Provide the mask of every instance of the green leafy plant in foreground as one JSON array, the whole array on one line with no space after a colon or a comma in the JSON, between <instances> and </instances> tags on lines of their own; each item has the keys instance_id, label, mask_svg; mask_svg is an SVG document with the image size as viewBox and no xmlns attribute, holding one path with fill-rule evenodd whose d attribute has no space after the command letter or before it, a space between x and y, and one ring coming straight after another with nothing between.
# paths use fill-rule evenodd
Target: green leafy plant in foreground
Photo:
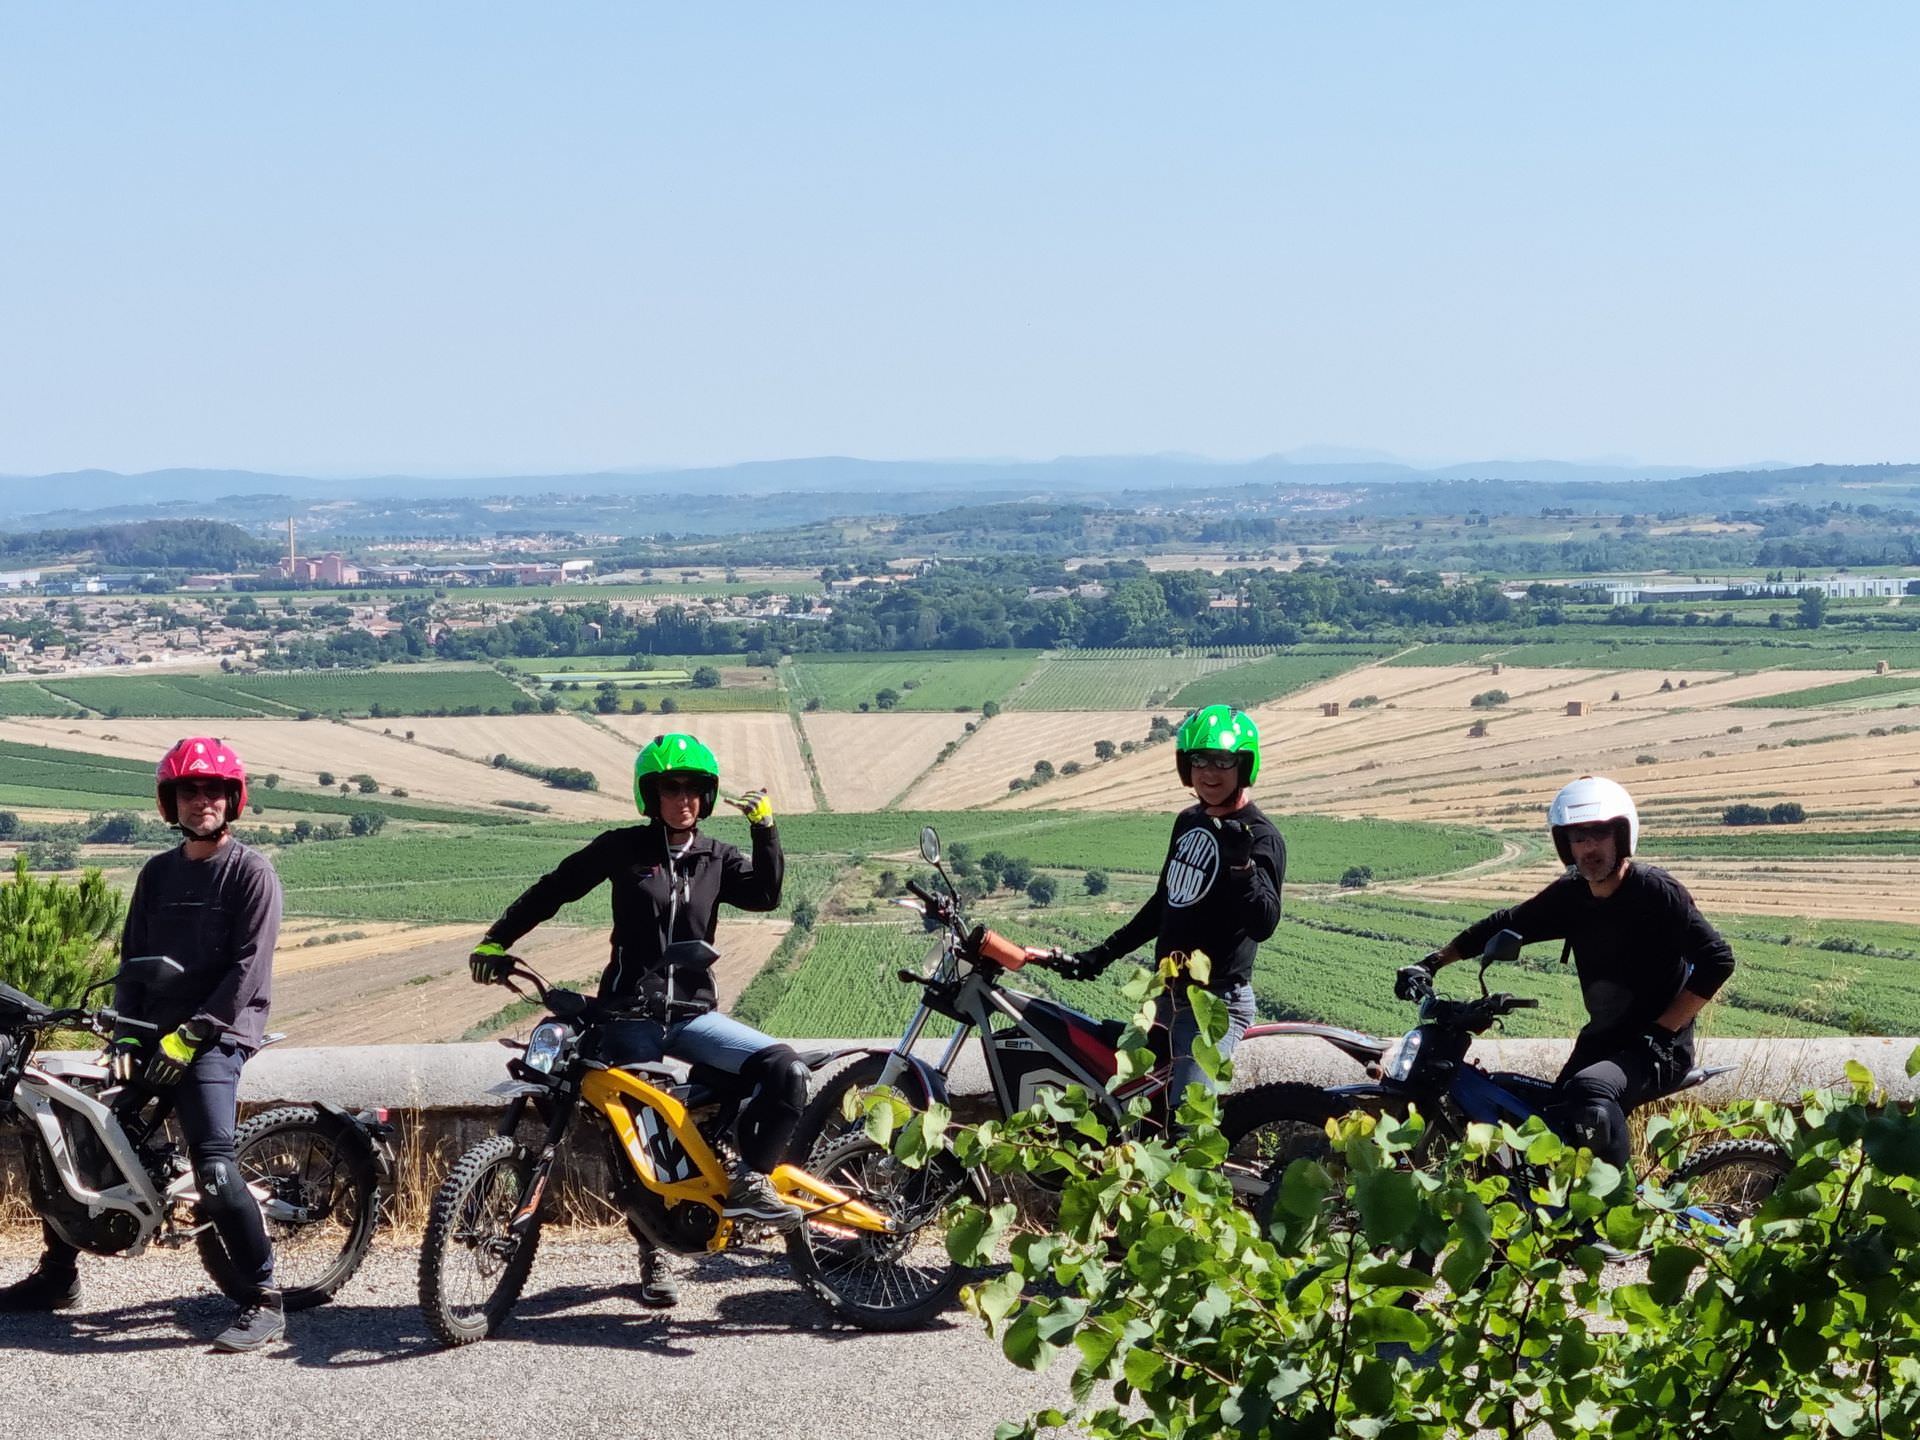
<instances>
[{"instance_id":1,"label":"green leafy plant in foreground","mask_svg":"<svg viewBox=\"0 0 1920 1440\"><path fill-rule=\"evenodd\" d=\"M1891 1105L1856 1064L1847 1090L1809 1094L1800 1110L1762 1102L1649 1127L1657 1152L1720 1134L1773 1137L1787 1148L1794 1167L1768 1201L1732 1228L1698 1222L1677 1188L1645 1187L1530 1121L1526 1127L1476 1125L1451 1153L1429 1154L1421 1121L1352 1117L1332 1127L1325 1157L1294 1159L1280 1178L1268 1226L1233 1202L1210 1098L1193 1089L1182 1108L1183 1139L1111 1137L1083 1092L1052 1094L1021 1116L943 1135L937 1117L914 1117L897 1149L912 1164L950 1143L958 1161L1004 1175L1043 1172L1061 1189L1056 1231L1015 1235L1009 1268L965 1292L966 1303L1024 1369L1070 1364L1073 1405L1000 1427L1000 1440L1021 1440L1058 1428L1112 1440L1226 1434L1402 1440L1440 1436L1671 1437L1912 1436L1920 1432L1920 1127L1910 1101ZM949 1251L963 1263L990 1267L1012 1228L1014 1208L964 1203L949 1218ZM1607 1268L1594 1239L1647 1254L1644 1282ZM1195 994L1204 1036L1218 1037L1225 1021L1212 997ZM1218 1052L1203 1042L1200 1063L1221 1070ZM871 1112L878 1132L905 1115Z\"/></svg>"}]
</instances>

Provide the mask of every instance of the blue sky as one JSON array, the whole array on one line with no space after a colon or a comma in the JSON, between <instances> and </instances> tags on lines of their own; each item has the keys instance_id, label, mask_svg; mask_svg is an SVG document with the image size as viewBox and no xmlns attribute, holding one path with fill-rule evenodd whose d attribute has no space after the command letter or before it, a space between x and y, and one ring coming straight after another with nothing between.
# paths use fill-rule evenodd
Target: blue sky
<instances>
[{"instance_id":1,"label":"blue sky","mask_svg":"<svg viewBox=\"0 0 1920 1440\"><path fill-rule=\"evenodd\" d=\"M832 454L914 457L1187 451L1229 459L1330 443L1422 459L1629 456L1670 463L1920 460L1918 6L1164 5L126 4L7 5L0 25L0 472L205 465L328 473L504 473Z\"/></svg>"}]
</instances>

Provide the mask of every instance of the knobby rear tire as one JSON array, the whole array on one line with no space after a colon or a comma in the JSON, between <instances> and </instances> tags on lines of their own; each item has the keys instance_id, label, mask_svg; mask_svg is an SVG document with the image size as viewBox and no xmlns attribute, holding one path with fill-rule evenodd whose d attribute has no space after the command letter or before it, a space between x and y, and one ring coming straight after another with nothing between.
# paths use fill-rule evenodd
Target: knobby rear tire
<instances>
[{"instance_id":1,"label":"knobby rear tire","mask_svg":"<svg viewBox=\"0 0 1920 1440\"><path fill-rule=\"evenodd\" d=\"M1739 1139L1715 1142L1694 1153L1672 1171L1670 1181L1687 1183L1690 1205L1710 1212L1731 1230L1758 1210L1793 1167L1787 1152L1775 1142L1758 1139Z\"/></svg>"},{"instance_id":2,"label":"knobby rear tire","mask_svg":"<svg viewBox=\"0 0 1920 1440\"><path fill-rule=\"evenodd\" d=\"M263 1185L271 1194L262 1218L275 1253L276 1275L286 1311L305 1310L330 1300L356 1272L369 1249L378 1214L378 1172L372 1157L363 1148L336 1138L337 1129L312 1107L296 1106L268 1110L242 1123L235 1131L235 1153L240 1174L249 1185ZM210 1226L195 1237L202 1264L227 1297L244 1302L253 1294L253 1284L240 1275L217 1231ZM282 1218L291 1210L314 1213L311 1219ZM277 1216L275 1201L286 1209Z\"/></svg>"},{"instance_id":3,"label":"knobby rear tire","mask_svg":"<svg viewBox=\"0 0 1920 1440\"><path fill-rule=\"evenodd\" d=\"M458 1161L432 1199L417 1273L420 1303L429 1331L445 1346L463 1346L487 1337L504 1321L522 1293L538 1248L542 1219L537 1213L525 1233L513 1241L506 1235L506 1222L519 1207L533 1168L532 1155L509 1136L493 1136L474 1146Z\"/></svg>"}]
</instances>

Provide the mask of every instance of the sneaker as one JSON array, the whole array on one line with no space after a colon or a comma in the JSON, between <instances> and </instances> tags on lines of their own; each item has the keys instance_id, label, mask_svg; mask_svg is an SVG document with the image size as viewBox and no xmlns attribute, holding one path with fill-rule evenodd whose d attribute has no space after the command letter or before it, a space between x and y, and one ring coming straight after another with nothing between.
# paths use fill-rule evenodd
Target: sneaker
<instances>
[{"instance_id":1,"label":"sneaker","mask_svg":"<svg viewBox=\"0 0 1920 1440\"><path fill-rule=\"evenodd\" d=\"M766 1175L742 1169L734 1178L724 1204L722 1214L730 1218L751 1220L781 1230L792 1230L804 1220L804 1213L779 1195Z\"/></svg>"},{"instance_id":2,"label":"sneaker","mask_svg":"<svg viewBox=\"0 0 1920 1440\"><path fill-rule=\"evenodd\" d=\"M250 1353L284 1337L285 1323L281 1293L276 1289L267 1289L243 1306L232 1325L212 1342L214 1350L232 1353Z\"/></svg>"},{"instance_id":3,"label":"sneaker","mask_svg":"<svg viewBox=\"0 0 1920 1440\"><path fill-rule=\"evenodd\" d=\"M638 1295L641 1304L650 1308L665 1309L677 1306L680 1296L671 1257L657 1248L643 1248L640 1259L641 1276Z\"/></svg>"},{"instance_id":4,"label":"sneaker","mask_svg":"<svg viewBox=\"0 0 1920 1440\"><path fill-rule=\"evenodd\" d=\"M43 1263L18 1282L0 1289L0 1312L22 1313L29 1312L50 1312L70 1309L79 1303L80 1287L77 1269L52 1268Z\"/></svg>"}]
</instances>

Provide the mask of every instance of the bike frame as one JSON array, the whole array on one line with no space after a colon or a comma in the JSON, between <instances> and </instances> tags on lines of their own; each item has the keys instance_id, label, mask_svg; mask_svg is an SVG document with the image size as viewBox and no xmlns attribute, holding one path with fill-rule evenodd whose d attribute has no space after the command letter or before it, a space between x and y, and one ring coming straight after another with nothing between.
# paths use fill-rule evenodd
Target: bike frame
<instances>
[{"instance_id":1,"label":"bike frame","mask_svg":"<svg viewBox=\"0 0 1920 1440\"><path fill-rule=\"evenodd\" d=\"M715 1252L728 1248L735 1226L722 1212L732 1180L700 1129L677 1076L663 1066L641 1063L619 1068L575 1055L562 1075L550 1077L518 1061L512 1069L521 1083L505 1092L515 1097L498 1133L513 1136L529 1100L548 1108L548 1133L536 1161L533 1182L508 1228L523 1231L538 1213L559 1147L578 1104L588 1107L603 1117L635 1179L669 1205L699 1203L713 1209L718 1221L706 1248ZM782 1163L768 1176L778 1194L806 1213L808 1224L890 1235L894 1227L883 1214L794 1165Z\"/></svg>"},{"instance_id":2,"label":"bike frame","mask_svg":"<svg viewBox=\"0 0 1920 1440\"><path fill-rule=\"evenodd\" d=\"M1001 986L1000 971L974 967L961 976L956 944L951 934L942 940L940 957L934 968L918 978L924 986L940 987L950 996L949 1003L937 1006L925 996L889 1056L876 1084L894 1087L921 1064L911 1053L934 1013L945 1014L956 1021L955 1031L930 1069L944 1084L969 1038L977 1034L993 1093L1003 1115L1011 1115L1031 1105L1042 1086L1079 1084L1093 1098L1110 1124L1124 1125L1126 1107L1133 1098L1158 1096L1171 1082L1172 1060L1159 1063L1152 1071L1109 1092L1105 1079L1038 1029L1026 1016L1027 1004L1041 997ZM1364 1064L1378 1061L1390 1042L1342 1027L1322 1023L1288 1021L1250 1025L1240 1043L1271 1037L1319 1038ZM992 1018L997 1015L1011 1022L1025 1040L1054 1062L1059 1070L1029 1072L1018 1091L1002 1066L997 1046L990 1040Z\"/></svg>"},{"instance_id":3,"label":"bike frame","mask_svg":"<svg viewBox=\"0 0 1920 1440\"><path fill-rule=\"evenodd\" d=\"M130 1214L140 1227L136 1240L122 1254L131 1257L141 1254L166 1221L175 1202L198 1200L198 1191L190 1174L182 1176L163 1192L155 1186L112 1106L78 1089L70 1080L107 1080L107 1067L68 1055L50 1055L24 1067L14 1091L13 1105L46 1153L64 1190L94 1216L109 1210ZM83 1181L70 1148L58 1111L75 1115L86 1125L119 1172L120 1183L96 1191ZM81 1246L81 1239L68 1235L56 1217L46 1216L47 1223L66 1241Z\"/></svg>"}]
</instances>

